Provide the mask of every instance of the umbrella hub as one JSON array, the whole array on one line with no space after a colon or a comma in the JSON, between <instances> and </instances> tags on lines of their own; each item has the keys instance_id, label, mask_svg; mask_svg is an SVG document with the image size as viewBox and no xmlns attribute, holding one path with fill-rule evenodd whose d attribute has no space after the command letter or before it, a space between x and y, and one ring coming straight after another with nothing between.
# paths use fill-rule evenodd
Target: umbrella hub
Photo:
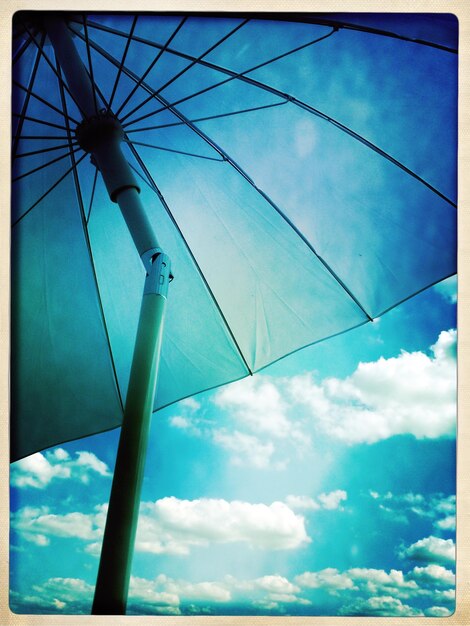
<instances>
[{"instance_id":1,"label":"umbrella hub","mask_svg":"<svg viewBox=\"0 0 470 626\"><path fill-rule=\"evenodd\" d=\"M124 132L119 121L112 112L103 109L95 115L84 119L76 128L75 133L80 146L85 152L93 153L100 149L100 147L114 143L120 143L124 138Z\"/></svg>"}]
</instances>

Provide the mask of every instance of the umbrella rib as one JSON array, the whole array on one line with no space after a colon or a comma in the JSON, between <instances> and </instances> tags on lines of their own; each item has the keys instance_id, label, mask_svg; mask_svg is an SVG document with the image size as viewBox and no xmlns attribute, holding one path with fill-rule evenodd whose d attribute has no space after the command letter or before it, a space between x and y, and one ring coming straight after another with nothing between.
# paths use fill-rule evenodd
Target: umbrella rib
<instances>
[{"instance_id":1,"label":"umbrella rib","mask_svg":"<svg viewBox=\"0 0 470 626\"><path fill-rule=\"evenodd\" d=\"M164 52L181 28L186 21L187 17L183 17L176 28L173 32L168 39L166 43L159 51L137 83L135 84L133 88L122 103L116 112L116 117L118 117L121 112L150 72L159 60Z\"/></svg>"},{"instance_id":2,"label":"umbrella rib","mask_svg":"<svg viewBox=\"0 0 470 626\"><path fill-rule=\"evenodd\" d=\"M16 183L15 182L41 170L46 168L51 165L65 158L70 154L74 154L76 152L81 149L78 147L70 151L45 163L44 163L39 166L12 179L12 183Z\"/></svg>"},{"instance_id":3,"label":"umbrella rib","mask_svg":"<svg viewBox=\"0 0 470 626\"><path fill-rule=\"evenodd\" d=\"M50 135L15 135L14 137L20 140L26 139L31 140L55 140L53 141L62 140L66 140L67 138L66 136Z\"/></svg>"},{"instance_id":4,"label":"umbrella rib","mask_svg":"<svg viewBox=\"0 0 470 626\"><path fill-rule=\"evenodd\" d=\"M233 116L245 113L257 111L276 107L287 104L287 99L282 101L273 103L230 112L208 116L189 120L194 123ZM182 121L178 121L149 127L134 129L128 129L126 133L133 133L154 130L183 125L186 123Z\"/></svg>"},{"instance_id":5,"label":"umbrella rib","mask_svg":"<svg viewBox=\"0 0 470 626\"><path fill-rule=\"evenodd\" d=\"M191 249L185 237L159 188L144 163L136 149L132 144L129 145L140 166L148 179L143 178L141 174L134 168L134 170L149 186L158 197L167 214L182 240L190 257L208 292L227 330L248 373L252 376L253 372L248 364L243 353L223 312L204 274Z\"/></svg>"},{"instance_id":6,"label":"umbrella rib","mask_svg":"<svg viewBox=\"0 0 470 626\"><path fill-rule=\"evenodd\" d=\"M26 87L17 81L18 80L13 79L12 82L13 84L24 91L32 97L36 99L41 102L49 108L60 114L61 116L65 116L64 112L43 98L33 91L30 87ZM78 125L80 123L74 118L68 115L68 119L72 121Z\"/></svg>"},{"instance_id":7,"label":"umbrella rib","mask_svg":"<svg viewBox=\"0 0 470 626\"><path fill-rule=\"evenodd\" d=\"M77 196L80 216L82 224L82 229L88 253L94 281L98 303L109 352L110 360L117 392L122 411L124 407L119 385L116 368L113 356L109 334L100 293L92 249L87 226L87 221L84 208L83 197L78 176L78 170L74 152L70 152L70 156L73 167L73 174L74 184ZM64 88L63 87L63 81L59 81L59 86L61 99L65 112L67 112L67 107ZM70 144L72 140L72 134L69 123L67 121L67 131ZM58 66L58 72L60 75L59 64Z\"/></svg>"},{"instance_id":8,"label":"umbrella rib","mask_svg":"<svg viewBox=\"0 0 470 626\"><path fill-rule=\"evenodd\" d=\"M86 49L89 68L89 72L91 81L93 97L94 100L95 112L98 112L98 106L96 93L95 88L95 84L91 54L89 43L89 38L87 22L87 16L88 15L84 14L83 19L83 24L84 28Z\"/></svg>"},{"instance_id":9,"label":"umbrella rib","mask_svg":"<svg viewBox=\"0 0 470 626\"><path fill-rule=\"evenodd\" d=\"M258 188L254 182L248 175L230 156L202 131L193 124L179 111L174 106L169 103L160 95L154 96L168 108L192 130L202 138L207 143L243 177L279 214L284 220L304 242L332 276L349 296L368 319L372 322L372 318L357 299L333 270L319 254L308 240L274 202L269 198L265 192ZM115 64L119 62L100 47L92 42L93 47L110 61ZM138 80L132 71L123 66L123 71L136 82ZM130 142L130 144L131 149L136 156L138 154ZM139 162L143 170L146 170L145 165L141 162L139 156ZM145 83L142 83L144 88L150 89ZM171 217L171 213L169 208L166 209ZM154 181L149 172L150 180ZM161 195L162 203L164 201Z\"/></svg>"},{"instance_id":10,"label":"umbrella rib","mask_svg":"<svg viewBox=\"0 0 470 626\"><path fill-rule=\"evenodd\" d=\"M208 160L220 162L224 160L223 158L219 158L188 152L183 151L155 145L143 142L136 141L132 141L132 144L155 149L168 152L180 154L185 156L189 156Z\"/></svg>"},{"instance_id":11,"label":"umbrella rib","mask_svg":"<svg viewBox=\"0 0 470 626\"><path fill-rule=\"evenodd\" d=\"M68 149L77 145L78 145L76 141L71 144L64 144L60 145L33 151L20 153L16 155L16 158L19 158L31 156L39 154L43 154L49 152L61 149Z\"/></svg>"},{"instance_id":12,"label":"umbrella rib","mask_svg":"<svg viewBox=\"0 0 470 626\"><path fill-rule=\"evenodd\" d=\"M162 86L157 89L154 93L149 95L147 99L140 103L131 111L126 114L120 121L123 122L134 113L140 109L156 95L160 93L183 75L206 56L228 39L251 20L246 19L240 23L228 33L219 40L198 57L194 59L184 68L169 80Z\"/></svg>"},{"instance_id":13,"label":"umbrella rib","mask_svg":"<svg viewBox=\"0 0 470 626\"><path fill-rule=\"evenodd\" d=\"M12 227L16 226L20 222L50 193L65 179L72 170L74 166L71 166L60 178L56 180L50 188L38 199L19 217L12 223ZM76 166L85 158L86 154L85 152L76 163Z\"/></svg>"},{"instance_id":14,"label":"umbrella rib","mask_svg":"<svg viewBox=\"0 0 470 626\"><path fill-rule=\"evenodd\" d=\"M334 20L329 20L318 17L313 17L309 19L303 18L293 19L288 17L284 17L282 13L268 14L263 14L251 13L250 17L257 20L264 19L270 20L274 19L286 21L299 22L303 22L315 25L321 25L328 26L339 29L352 30L388 37L411 43L427 46L451 53L459 53L455 48L422 39L416 39L388 31L382 30L360 25L356 25ZM123 37L126 37L125 33L117 29L94 22L89 22L90 26L96 30L100 30ZM133 37L138 41L145 43L153 47L161 47L154 42L141 37ZM245 17L242 15L232 14L232 17ZM172 53L176 51L167 50ZM226 17L226 13L221 16ZM222 15L216 15L215 17Z\"/></svg>"},{"instance_id":15,"label":"umbrella rib","mask_svg":"<svg viewBox=\"0 0 470 626\"><path fill-rule=\"evenodd\" d=\"M31 42L30 38L24 42L24 43L14 56L12 60L12 65L15 65L29 46L30 46Z\"/></svg>"},{"instance_id":16,"label":"umbrella rib","mask_svg":"<svg viewBox=\"0 0 470 626\"><path fill-rule=\"evenodd\" d=\"M135 15L129 33L126 43L121 62L119 66L118 70L113 87L110 99L108 103L107 107L108 113L111 109L112 105L116 92L118 85L122 72L122 68L125 62L134 31L137 23L138 15Z\"/></svg>"},{"instance_id":17,"label":"umbrella rib","mask_svg":"<svg viewBox=\"0 0 470 626\"><path fill-rule=\"evenodd\" d=\"M31 95L31 91L35 81L40 60L41 56L38 50L36 56L31 74L29 83L27 88L23 88L26 92L25 100L22 107L20 120L18 124L17 130L17 134L14 139L12 149L12 154L13 158L15 157L18 147L20 137L24 122L23 118L28 108ZM43 35L40 46L43 46L45 41L45 35ZM15 82L13 79L13 83Z\"/></svg>"},{"instance_id":18,"label":"umbrella rib","mask_svg":"<svg viewBox=\"0 0 470 626\"><path fill-rule=\"evenodd\" d=\"M13 116L16 117L20 118L40 124L48 126L53 128L57 128L62 130L66 130L66 127L61 125L55 124L51 122L43 120L33 117L16 113L12 113Z\"/></svg>"},{"instance_id":19,"label":"umbrella rib","mask_svg":"<svg viewBox=\"0 0 470 626\"><path fill-rule=\"evenodd\" d=\"M92 189L89 206L88 209L88 213L86 219L86 223L88 224L90 219L94 198L96 188L98 173L98 168L95 168L94 179Z\"/></svg>"},{"instance_id":20,"label":"umbrella rib","mask_svg":"<svg viewBox=\"0 0 470 626\"><path fill-rule=\"evenodd\" d=\"M235 72L231 72L229 78L223 80L178 100L172 103L172 106L176 106L225 84L237 78L243 78L245 74L252 72L263 67L313 45L322 41L328 38L338 30L334 29L327 34L287 51L240 73ZM168 109L166 106L134 119L123 125L125 127L130 124L133 124L148 118ZM199 58L191 57L193 64L198 63L205 66L208 64L202 59L203 55ZM157 90L152 93L148 99L159 94L161 90ZM121 120L124 121L130 114ZM189 57L191 55L184 55Z\"/></svg>"}]
</instances>

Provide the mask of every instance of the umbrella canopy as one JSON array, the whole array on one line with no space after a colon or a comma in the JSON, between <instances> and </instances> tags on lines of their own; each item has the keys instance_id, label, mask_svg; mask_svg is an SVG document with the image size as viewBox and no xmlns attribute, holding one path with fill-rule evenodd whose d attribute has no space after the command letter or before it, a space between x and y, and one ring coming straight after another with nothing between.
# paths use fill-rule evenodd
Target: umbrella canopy
<instances>
[{"instance_id":1,"label":"umbrella canopy","mask_svg":"<svg viewBox=\"0 0 470 626\"><path fill-rule=\"evenodd\" d=\"M155 410L185 397L247 376L297 349L363 324L456 271L456 18L444 15L353 15L240 16L91 14L65 16L77 50L92 80L97 107L115 115L124 130L123 150L140 186L140 196L165 252L169 253L175 278L170 289ZM12 304L12 461L54 444L117 427L122 421L145 272L123 218L109 198L96 166L77 141L76 128L84 116L64 78L64 74L37 14L18 13L15 17L13 67Z\"/></svg>"}]
</instances>

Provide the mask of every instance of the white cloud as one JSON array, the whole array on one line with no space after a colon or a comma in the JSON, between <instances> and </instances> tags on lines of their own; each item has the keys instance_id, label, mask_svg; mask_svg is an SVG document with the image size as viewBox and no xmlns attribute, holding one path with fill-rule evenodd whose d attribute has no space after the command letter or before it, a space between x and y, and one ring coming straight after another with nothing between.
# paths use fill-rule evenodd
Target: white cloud
<instances>
[{"instance_id":1,"label":"white cloud","mask_svg":"<svg viewBox=\"0 0 470 626\"><path fill-rule=\"evenodd\" d=\"M268 468L271 463L271 458L275 450L274 444L270 441L263 443L258 437L248 434L236 430L232 432L220 429L213 432L213 441L218 444L231 453L231 462L235 465L243 466L247 465L261 469Z\"/></svg>"},{"instance_id":2,"label":"white cloud","mask_svg":"<svg viewBox=\"0 0 470 626\"><path fill-rule=\"evenodd\" d=\"M440 586L451 586L455 585L455 574L441 565L431 564L424 567L415 567L409 574L410 578L420 582L428 583Z\"/></svg>"},{"instance_id":3,"label":"white cloud","mask_svg":"<svg viewBox=\"0 0 470 626\"><path fill-rule=\"evenodd\" d=\"M239 424L243 424L246 428L255 433L269 435L276 438L292 437L292 424L285 413L287 407L274 383L262 377L249 377L224 387L215 395L214 402L220 407L230 411Z\"/></svg>"},{"instance_id":4,"label":"white cloud","mask_svg":"<svg viewBox=\"0 0 470 626\"><path fill-rule=\"evenodd\" d=\"M191 420L185 417L177 415L178 416L172 416L170 419L170 424L175 427L181 429L187 429L191 427Z\"/></svg>"},{"instance_id":5,"label":"white cloud","mask_svg":"<svg viewBox=\"0 0 470 626\"><path fill-rule=\"evenodd\" d=\"M352 589L357 589L354 584L350 576L346 573L340 573L336 568L327 568L317 572L305 572L295 578L296 583L302 587L314 589L319 588L325 589L334 594L339 590Z\"/></svg>"},{"instance_id":6,"label":"white cloud","mask_svg":"<svg viewBox=\"0 0 470 626\"><path fill-rule=\"evenodd\" d=\"M330 378L317 385L310 373L290 379L289 388L293 401L307 406L320 429L330 436L350 444L359 443L372 443L398 434L411 434L418 438L434 438L453 435L455 431L456 401L456 330L449 330L441 333L429 356L421 352L408 353L404 351L397 357L360 364L352 375L345 379Z\"/></svg>"},{"instance_id":7,"label":"white cloud","mask_svg":"<svg viewBox=\"0 0 470 626\"><path fill-rule=\"evenodd\" d=\"M195 398L191 397L190 397L180 401L178 404L191 410L192 411L196 411L201 408L201 404Z\"/></svg>"},{"instance_id":8,"label":"white cloud","mask_svg":"<svg viewBox=\"0 0 470 626\"><path fill-rule=\"evenodd\" d=\"M219 499L180 500L173 497L167 497L152 503L143 504L137 533L136 550L157 553L188 554L192 546L206 546L212 543L225 543L244 542L253 547L271 550L295 549L310 541L305 529L303 517L294 514L292 510L281 502L275 502L270 505L258 504L236 501L231 502Z\"/></svg>"},{"instance_id":9,"label":"white cloud","mask_svg":"<svg viewBox=\"0 0 470 626\"><path fill-rule=\"evenodd\" d=\"M302 455L310 443L310 437L299 421L288 413L290 407L287 399L282 397L282 386L278 385L276 380L263 376L258 375L235 382L223 388L216 393L213 400L216 405L230 416L230 423L234 426L219 429L213 432L212 436L215 443L222 446L232 454L231 461L239 465L243 464L262 469L273 468L278 470L285 469L292 455Z\"/></svg>"},{"instance_id":10,"label":"white cloud","mask_svg":"<svg viewBox=\"0 0 470 626\"><path fill-rule=\"evenodd\" d=\"M401 557L430 563L443 564L451 564L455 562L455 545L452 539L445 540L434 536L429 536L414 543L400 552Z\"/></svg>"},{"instance_id":11,"label":"white cloud","mask_svg":"<svg viewBox=\"0 0 470 626\"><path fill-rule=\"evenodd\" d=\"M447 617L451 615L452 611L445 607L435 606L431 607L427 608L429 609L425 609L424 613L426 616L433 617Z\"/></svg>"},{"instance_id":12,"label":"white cloud","mask_svg":"<svg viewBox=\"0 0 470 626\"><path fill-rule=\"evenodd\" d=\"M444 530L450 531L455 530L455 521L456 499L455 495L444 496L443 494L429 494L425 495L408 492L404 494L393 494L390 492L383 494L376 492L368 492L374 501L378 504L380 509L386 513L392 520L402 522L409 522L411 517L415 516L432 519L435 527Z\"/></svg>"},{"instance_id":13,"label":"white cloud","mask_svg":"<svg viewBox=\"0 0 470 626\"><path fill-rule=\"evenodd\" d=\"M105 477L111 476L108 466L91 452L78 451L74 460L62 447L45 453L39 452L18 461L11 466L11 484L18 488L31 487L44 490L54 479L73 479L88 484L91 476L98 474Z\"/></svg>"},{"instance_id":14,"label":"white cloud","mask_svg":"<svg viewBox=\"0 0 470 626\"><path fill-rule=\"evenodd\" d=\"M169 497L153 502L142 503L136 541L136 550L159 554L163 553L187 555L193 546L207 546L213 543L221 544L243 542L253 548L269 550L288 550L298 548L311 541L306 532L304 517L295 514L284 502L274 502L270 505L217 499L181 500L174 497ZM41 546L49 545L51 537L72 538L88 542L84 549L87 553L97 556L100 552L107 506L99 505L90 514L71 512L63 515L53 514L45 506L39 509L26 507L12 514L11 523L16 532L21 533L25 540Z\"/></svg>"},{"instance_id":15,"label":"white cloud","mask_svg":"<svg viewBox=\"0 0 470 626\"><path fill-rule=\"evenodd\" d=\"M339 614L346 615L395 617L404 616L420 616L424 614L421 611L410 606L402 603L400 599L389 596L379 596L366 599L362 599L340 609Z\"/></svg>"},{"instance_id":16,"label":"white cloud","mask_svg":"<svg viewBox=\"0 0 470 626\"><path fill-rule=\"evenodd\" d=\"M25 507L12 514L11 519L12 528L23 536L26 541L32 542L39 546L46 546L50 544L50 537L73 538L90 541L101 538L104 525L104 515L101 508L97 508L95 513L90 515L78 512L72 512L62 515L52 514L47 507L37 508Z\"/></svg>"},{"instance_id":17,"label":"white cloud","mask_svg":"<svg viewBox=\"0 0 470 626\"><path fill-rule=\"evenodd\" d=\"M338 509L342 510L341 502L347 499L347 493L343 490L337 490L327 493L323 493L318 496L316 500L309 496L288 495L285 500L287 505L294 510L317 510L322 509L333 510Z\"/></svg>"},{"instance_id":18,"label":"white cloud","mask_svg":"<svg viewBox=\"0 0 470 626\"><path fill-rule=\"evenodd\" d=\"M254 580L254 586L269 592L279 594L296 594L300 589L294 585L285 577L278 575L267 575Z\"/></svg>"},{"instance_id":19,"label":"white cloud","mask_svg":"<svg viewBox=\"0 0 470 626\"><path fill-rule=\"evenodd\" d=\"M347 499L347 493L343 490L337 490L326 494L319 494L318 498L323 508L331 510L340 508L340 504L342 501Z\"/></svg>"},{"instance_id":20,"label":"white cloud","mask_svg":"<svg viewBox=\"0 0 470 626\"><path fill-rule=\"evenodd\" d=\"M436 521L435 520L434 524L438 529L443 530L452 531L456 529L456 516L452 515Z\"/></svg>"},{"instance_id":21,"label":"white cloud","mask_svg":"<svg viewBox=\"0 0 470 626\"><path fill-rule=\"evenodd\" d=\"M435 285L434 288L437 291L447 300L451 303L455 304L457 301L457 276L453 276Z\"/></svg>"}]
</instances>

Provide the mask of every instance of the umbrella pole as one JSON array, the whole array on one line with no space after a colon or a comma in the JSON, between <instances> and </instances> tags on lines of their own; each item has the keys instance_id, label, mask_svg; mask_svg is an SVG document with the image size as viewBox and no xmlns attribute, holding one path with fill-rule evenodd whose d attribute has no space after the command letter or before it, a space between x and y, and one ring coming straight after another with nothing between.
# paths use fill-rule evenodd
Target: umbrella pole
<instances>
[{"instance_id":1,"label":"umbrella pole","mask_svg":"<svg viewBox=\"0 0 470 626\"><path fill-rule=\"evenodd\" d=\"M91 614L125 614L133 550L139 511L140 495L157 374L166 301L166 287L168 283L169 263L166 255L159 254L155 259L147 276L142 303L124 415L111 493L93 605Z\"/></svg>"},{"instance_id":2,"label":"umbrella pole","mask_svg":"<svg viewBox=\"0 0 470 626\"><path fill-rule=\"evenodd\" d=\"M110 197L120 208L147 273L144 288L121 432L109 504L93 605L92 614L125 615L132 559L139 509L140 497L151 416L153 409L159 363L168 286L170 278L170 261L160 248L154 231L147 217L139 196L140 189L121 149L124 133L120 123L109 109L103 107L72 40L64 19L51 13L43 22L70 90L83 115L83 120L76 129L77 140L81 148L93 155L94 162L101 173Z\"/></svg>"}]
</instances>

